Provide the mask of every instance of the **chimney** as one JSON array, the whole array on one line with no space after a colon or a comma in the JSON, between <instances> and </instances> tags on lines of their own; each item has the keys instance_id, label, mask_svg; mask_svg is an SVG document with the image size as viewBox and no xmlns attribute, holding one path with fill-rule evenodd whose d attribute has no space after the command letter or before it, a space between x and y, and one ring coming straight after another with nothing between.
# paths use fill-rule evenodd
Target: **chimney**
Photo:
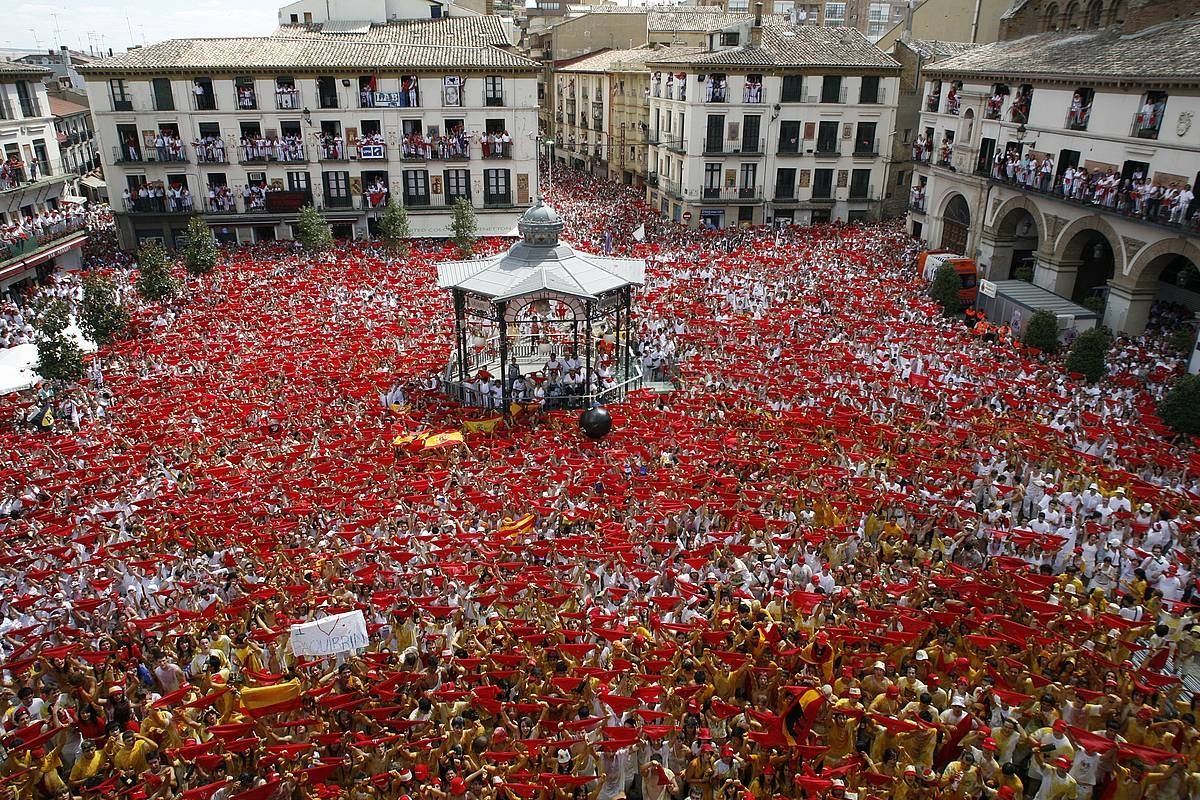
<instances>
[{"instance_id":1,"label":"chimney","mask_svg":"<svg viewBox=\"0 0 1200 800\"><path fill-rule=\"evenodd\" d=\"M762 27L762 16L763 2L755 2L755 12L754 23L750 33L750 44L757 47L761 45Z\"/></svg>"},{"instance_id":2,"label":"chimney","mask_svg":"<svg viewBox=\"0 0 1200 800\"><path fill-rule=\"evenodd\" d=\"M72 60L69 48L66 46L60 46L61 62L64 66L72 66Z\"/></svg>"},{"instance_id":3,"label":"chimney","mask_svg":"<svg viewBox=\"0 0 1200 800\"><path fill-rule=\"evenodd\" d=\"M760 28L762 24L762 16L763 4L761 1L755 3L755 9L754 28Z\"/></svg>"}]
</instances>

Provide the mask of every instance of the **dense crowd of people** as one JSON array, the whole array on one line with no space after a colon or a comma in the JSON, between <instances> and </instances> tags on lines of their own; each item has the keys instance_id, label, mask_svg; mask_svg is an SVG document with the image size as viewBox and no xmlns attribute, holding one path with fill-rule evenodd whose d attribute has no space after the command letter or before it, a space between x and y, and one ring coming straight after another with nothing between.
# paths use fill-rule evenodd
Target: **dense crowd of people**
<instances>
[{"instance_id":1,"label":"dense crowd of people","mask_svg":"<svg viewBox=\"0 0 1200 800\"><path fill-rule=\"evenodd\" d=\"M1200 463L1192 444L1167 436L1152 403L1181 365L1164 344L1178 313L1159 308L1146 336L1118 338L1100 386L1075 382L1056 363L982 341L935 310L912 263L917 247L894 225L692 230L660 218L632 190L559 169L549 196L576 247L648 258L647 280L635 303L638 342L673 354L673 393L636 392L612 411L615 430L597 443L575 433L577 412L549 412L427 449L420 434L460 431L465 411L435 388L451 346L451 307L431 268L454 248L426 241L401 258L361 243L309 257L283 243L228 250L213 275L192 282L184 300L139 311L132 336L97 354L69 419L49 389L3 399L3 419L55 412L45 432L0 431L2 784L11 798L566 800L801 800L807 798L1138 798L1200 797L1200 753L1193 692L1200 642L1194 605ZM365 613L370 645L334 658L295 656L288 627L356 609ZM131 270L117 257L104 267L126 281ZM574 354L554 353L560 375Z\"/></svg>"}]
</instances>

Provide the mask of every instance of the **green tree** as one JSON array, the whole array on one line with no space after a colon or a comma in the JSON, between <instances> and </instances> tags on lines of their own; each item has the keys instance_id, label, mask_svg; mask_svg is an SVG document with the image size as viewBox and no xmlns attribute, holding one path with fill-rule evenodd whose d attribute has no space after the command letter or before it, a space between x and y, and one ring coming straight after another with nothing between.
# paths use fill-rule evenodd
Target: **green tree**
<instances>
[{"instance_id":1,"label":"green tree","mask_svg":"<svg viewBox=\"0 0 1200 800\"><path fill-rule=\"evenodd\" d=\"M936 271L929 292L931 297L940 307L945 316L955 316L961 311L962 305L960 294L962 283L959 275L952 265L943 263Z\"/></svg>"},{"instance_id":2,"label":"green tree","mask_svg":"<svg viewBox=\"0 0 1200 800\"><path fill-rule=\"evenodd\" d=\"M471 255L474 243L477 239L476 232L477 228L475 214L469 201L461 197L455 200L453 207L453 216L451 228L453 233L452 240L458 248L461 256L465 258Z\"/></svg>"},{"instance_id":3,"label":"green tree","mask_svg":"<svg viewBox=\"0 0 1200 800\"><path fill-rule=\"evenodd\" d=\"M35 370L45 380L71 382L78 381L84 374L83 355L79 346L66 332L69 322L69 308L63 299L53 299L44 304L35 324L35 342L38 358Z\"/></svg>"},{"instance_id":4,"label":"green tree","mask_svg":"<svg viewBox=\"0 0 1200 800\"><path fill-rule=\"evenodd\" d=\"M412 235L407 210L401 206L393 195L389 200L379 221L379 228L381 237L388 251L394 255L407 256L409 248L408 238Z\"/></svg>"},{"instance_id":5,"label":"green tree","mask_svg":"<svg viewBox=\"0 0 1200 800\"><path fill-rule=\"evenodd\" d=\"M330 225L316 208L311 205L307 205L300 209L297 227L297 235L300 242L307 251L314 253L324 252L332 247L333 241Z\"/></svg>"},{"instance_id":6,"label":"green tree","mask_svg":"<svg viewBox=\"0 0 1200 800\"><path fill-rule=\"evenodd\" d=\"M1167 425L1179 434L1200 435L1200 375L1186 374L1177 379L1167 392L1157 407L1157 414Z\"/></svg>"},{"instance_id":7,"label":"green tree","mask_svg":"<svg viewBox=\"0 0 1200 800\"><path fill-rule=\"evenodd\" d=\"M1111 337L1105 329L1097 327L1086 330L1078 335L1074 341L1065 363L1066 369L1070 372L1083 374L1088 381L1095 382L1101 379L1105 373L1107 353L1111 345Z\"/></svg>"},{"instance_id":8,"label":"green tree","mask_svg":"<svg viewBox=\"0 0 1200 800\"><path fill-rule=\"evenodd\" d=\"M110 278L94 273L88 273L83 280L83 294L80 306L80 328L89 339L101 345L111 344L127 327L130 317L129 313L118 300L116 285Z\"/></svg>"},{"instance_id":9,"label":"green tree","mask_svg":"<svg viewBox=\"0 0 1200 800\"><path fill-rule=\"evenodd\" d=\"M218 257L218 250L210 228L200 216L194 216L189 220L183 247L184 262L188 273L194 276L204 275L212 272L216 265Z\"/></svg>"},{"instance_id":10,"label":"green tree","mask_svg":"<svg viewBox=\"0 0 1200 800\"><path fill-rule=\"evenodd\" d=\"M1196 342L1197 336L1197 330L1192 324L1182 324L1173 330L1168 339L1169 346L1172 351L1185 358L1189 357Z\"/></svg>"},{"instance_id":11,"label":"green tree","mask_svg":"<svg viewBox=\"0 0 1200 800\"><path fill-rule=\"evenodd\" d=\"M178 296L181 290L180 284L171 271L171 267L165 249L156 242L150 242L140 249L137 256L138 268L138 276L135 282L135 288L145 302L166 302Z\"/></svg>"},{"instance_id":12,"label":"green tree","mask_svg":"<svg viewBox=\"0 0 1200 800\"><path fill-rule=\"evenodd\" d=\"M1057 319L1055 314L1048 310L1043 309L1035 312L1030 318L1026 326L1023 337L1023 341L1026 346L1033 347L1048 353L1056 353L1059 345Z\"/></svg>"}]
</instances>

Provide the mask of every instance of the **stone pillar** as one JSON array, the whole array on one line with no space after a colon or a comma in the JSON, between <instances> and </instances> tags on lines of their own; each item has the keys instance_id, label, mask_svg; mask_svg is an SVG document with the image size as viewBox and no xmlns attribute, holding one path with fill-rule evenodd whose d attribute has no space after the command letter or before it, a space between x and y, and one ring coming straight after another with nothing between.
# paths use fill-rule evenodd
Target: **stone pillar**
<instances>
[{"instance_id":1,"label":"stone pillar","mask_svg":"<svg viewBox=\"0 0 1200 800\"><path fill-rule=\"evenodd\" d=\"M1156 292L1155 288L1146 288L1125 285L1110 281L1104 316L1104 323L1115 332L1136 335L1144 331Z\"/></svg>"},{"instance_id":2,"label":"stone pillar","mask_svg":"<svg viewBox=\"0 0 1200 800\"><path fill-rule=\"evenodd\" d=\"M1065 297L1071 297L1077 275L1078 270L1082 262L1078 260L1056 259L1039 253L1034 272L1034 284Z\"/></svg>"},{"instance_id":3,"label":"stone pillar","mask_svg":"<svg viewBox=\"0 0 1200 800\"><path fill-rule=\"evenodd\" d=\"M1011 238L1005 239L997 239L985 228L980 238L978 263L983 272L986 279L994 281L1008 279L1011 268L1013 248L1016 240Z\"/></svg>"}]
</instances>

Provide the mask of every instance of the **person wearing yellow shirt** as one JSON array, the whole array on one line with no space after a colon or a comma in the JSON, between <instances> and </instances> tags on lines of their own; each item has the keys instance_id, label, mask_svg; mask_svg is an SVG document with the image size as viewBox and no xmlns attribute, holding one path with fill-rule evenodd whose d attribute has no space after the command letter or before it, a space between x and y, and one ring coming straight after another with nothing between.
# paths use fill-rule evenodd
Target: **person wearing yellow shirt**
<instances>
[{"instance_id":1,"label":"person wearing yellow shirt","mask_svg":"<svg viewBox=\"0 0 1200 800\"><path fill-rule=\"evenodd\" d=\"M109 752L114 768L123 772L139 775L148 769L147 754L158 747L153 741L130 730L126 730L118 734L115 730L111 735L106 747Z\"/></svg>"},{"instance_id":2,"label":"person wearing yellow shirt","mask_svg":"<svg viewBox=\"0 0 1200 800\"><path fill-rule=\"evenodd\" d=\"M97 749L92 740L84 739L81 744L81 751L72 767L68 780L71 787L78 789L89 779L98 775L107 768L109 761L109 756L105 749Z\"/></svg>"},{"instance_id":3,"label":"person wearing yellow shirt","mask_svg":"<svg viewBox=\"0 0 1200 800\"><path fill-rule=\"evenodd\" d=\"M1165 771L1149 771L1141 760L1136 758L1131 760L1127 767L1118 763L1113 766L1112 776L1115 786L1109 790L1108 800L1142 800L1150 787L1178 774L1184 770L1183 762L1177 762Z\"/></svg>"},{"instance_id":4,"label":"person wearing yellow shirt","mask_svg":"<svg viewBox=\"0 0 1200 800\"><path fill-rule=\"evenodd\" d=\"M1070 773L1072 758L1065 756L1060 756L1049 762L1042 762L1043 783L1039 789L1038 796L1039 800L1076 800L1078 796L1078 785L1076 780ZM1041 753L1035 753L1035 757L1038 761L1042 761Z\"/></svg>"},{"instance_id":5,"label":"person wearing yellow shirt","mask_svg":"<svg viewBox=\"0 0 1200 800\"><path fill-rule=\"evenodd\" d=\"M959 799L974 798L978 796L982 782L974 755L970 750L966 750L961 755L960 759L949 763L943 771L940 782L943 789L943 797Z\"/></svg>"}]
</instances>

